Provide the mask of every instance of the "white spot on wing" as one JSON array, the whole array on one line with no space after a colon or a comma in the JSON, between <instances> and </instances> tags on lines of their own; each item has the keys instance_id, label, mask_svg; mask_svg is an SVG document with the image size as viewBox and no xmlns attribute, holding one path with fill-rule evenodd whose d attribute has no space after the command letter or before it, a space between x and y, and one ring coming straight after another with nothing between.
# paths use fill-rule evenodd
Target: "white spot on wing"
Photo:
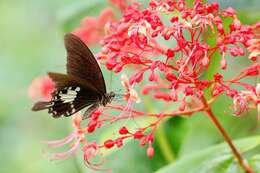
<instances>
[{"instance_id":1,"label":"white spot on wing","mask_svg":"<svg viewBox=\"0 0 260 173\"><path fill-rule=\"evenodd\" d=\"M65 103L73 102L75 98L70 98L68 99L62 99L64 104Z\"/></svg>"},{"instance_id":2,"label":"white spot on wing","mask_svg":"<svg viewBox=\"0 0 260 173\"><path fill-rule=\"evenodd\" d=\"M80 87L78 87L74 90L78 92L79 90L80 92Z\"/></svg>"},{"instance_id":3,"label":"white spot on wing","mask_svg":"<svg viewBox=\"0 0 260 173\"><path fill-rule=\"evenodd\" d=\"M73 90L67 90L67 95L77 95L77 92Z\"/></svg>"},{"instance_id":4,"label":"white spot on wing","mask_svg":"<svg viewBox=\"0 0 260 173\"><path fill-rule=\"evenodd\" d=\"M68 103L74 101L74 100L77 96L77 92L73 90L69 89L72 87L68 87L70 88L68 89L66 94L62 94L62 93L59 94L60 98L63 102L64 103Z\"/></svg>"}]
</instances>

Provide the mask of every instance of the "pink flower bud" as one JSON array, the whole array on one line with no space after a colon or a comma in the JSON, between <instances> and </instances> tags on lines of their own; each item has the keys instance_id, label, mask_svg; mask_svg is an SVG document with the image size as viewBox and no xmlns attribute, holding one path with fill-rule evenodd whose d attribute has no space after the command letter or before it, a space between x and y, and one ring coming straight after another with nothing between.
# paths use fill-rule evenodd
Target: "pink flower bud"
<instances>
[{"instance_id":1,"label":"pink flower bud","mask_svg":"<svg viewBox=\"0 0 260 173\"><path fill-rule=\"evenodd\" d=\"M225 57L225 53L222 53L222 58L220 62L221 68L221 69L225 70L227 66L227 61Z\"/></svg>"},{"instance_id":2,"label":"pink flower bud","mask_svg":"<svg viewBox=\"0 0 260 173\"><path fill-rule=\"evenodd\" d=\"M149 77L149 81L157 81L159 77L153 70L149 75L148 79Z\"/></svg>"},{"instance_id":3,"label":"pink flower bud","mask_svg":"<svg viewBox=\"0 0 260 173\"><path fill-rule=\"evenodd\" d=\"M82 121L82 117L78 114L76 114L73 118L73 124L75 128L80 128L81 123Z\"/></svg>"},{"instance_id":4,"label":"pink flower bud","mask_svg":"<svg viewBox=\"0 0 260 173\"><path fill-rule=\"evenodd\" d=\"M184 111L186 107L186 102L185 97L184 100L183 98L179 107L180 112L181 111Z\"/></svg>"},{"instance_id":5,"label":"pink flower bud","mask_svg":"<svg viewBox=\"0 0 260 173\"><path fill-rule=\"evenodd\" d=\"M223 16L228 17L232 17L237 14L236 13L236 12L233 8L229 7L226 9L225 9L222 11L223 15Z\"/></svg>"},{"instance_id":6,"label":"pink flower bud","mask_svg":"<svg viewBox=\"0 0 260 173\"><path fill-rule=\"evenodd\" d=\"M154 138L154 136L152 132L151 134L147 135L147 141L152 142L153 142Z\"/></svg>"},{"instance_id":7,"label":"pink flower bud","mask_svg":"<svg viewBox=\"0 0 260 173\"><path fill-rule=\"evenodd\" d=\"M93 133L91 132L95 131L97 125L97 121L90 121L88 125L87 130L88 133Z\"/></svg>"},{"instance_id":8,"label":"pink flower bud","mask_svg":"<svg viewBox=\"0 0 260 173\"><path fill-rule=\"evenodd\" d=\"M175 89L174 88L170 91L172 91L171 94L172 101L177 101L178 99L178 95Z\"/></svg>"},{"instance_id":9,"label":"pink flower bud","mask_svg":"<svg viewBox=\"0 0 260 173\"><path fill-rule=\"evenodd\" d=\"M179 18L176 16L174 17L172 17L170 21L173 23L178 21Z\"/></svg>"},{"instance_id":10,"label":"pink flower bud","mask_svg":"<svg viewBox=\"0 0 260 173\"><path fill-rule=\"evenodd\" d=\"M96 111L92 113L91 118L93 120L98 120L98 119L102 112L100 110L96 110Z\"/></svg>"},{"instance_id":11,"label":"pink flower bud","mask_svg":"<svg viewBox=\"0 0 260 173\"><path fill-rule=\"evenodd\" d=\"M224 34L224 29L222 24L218 24L217 27L218 31L220 34Z\"/></svg>"},{"instance_id":12,"label":"pink flower bud","mask_svg":"<svg viewBox=\"0 0 260 173\"><path fill-rule=\"evenodd\" d=\"M151 159L154 155L154 149L152 145L152 144L149 143L149 147L147 149L147 156Z\"/></svg>"},{"instance_id":13,"label":"pink flower bud","mask_svg":"<svg viewBox=\"0 0 260 173\"><path fill-rule=\"evenodd\" d=\"M208 59L207 55L205 55L202 60L202 65L206 67L208 66L209 62L209 57Z\"/></svg>"},{"instance_id":14,"label":"pink flower bud","mask_svg":"<svg viewBox=\"0 0 260 173\"><path fill-rule=\"evenodd\" d=\"M132 76L131 75L130 82L131 86L133 83L137 83L141 82L141 81L143 78L143 73L145 72L140 71L142 72L139 72L135 74Z\"/></svg>"},{"instance_id":15,"label":"pink flower bud","mask_svg":"<svg viewBox=\"0 0 260 173\"><path fill-rule=\"evenodd\" d=\"M214 80L220 82L218 81L222 80L223 77L224 76L218 73L217 73L215 74L214 75Z\"/></svg>"},{"instance_id":16,"label":"pink flower bud","mask_svg":"<svg viewBox=\"0 0 260 173\"><path fill-rule=\"evenodd\" d=\"M254 76L259 75L260 71L260 65L253 65L251 66L250 66L244 70L243 70L246 74L246 75L250 76Z\"/></svg>"},{"instance_id":17,"label":"pink flower bud","mask_svg":"<svg viewBox=\"0 0 260 173\"><path fill-rule=\"evenodd\" d=\"M109 149L113 147L115 144L116 143L112 140L110 139L104 142L104 144L105 148Z\"/></svg>"},{"instance_id":18,"label":"pink flower bud","mask_svg":"<svg viewBox=\"0 0 260 173\"><path fill-rule=\"evenodd\" d=\"M114 72L117 73L121 72L123 68L123 65L121 64L117 64L114 69Z\"/></svg>"},{"instance_id":19,"label":"pink flower bud","mask_svg":"<svg viewBox=\"0 0 260 173\"><path fill-rule=\"evenodd\" d=\"M109 59L106 63L106 66L108 70L112 70L118 63L114 60L116 59L111 59L113 58Z\"/></svg>"},{"instance_id":20,"label":"pink flower bud","mask_svg":"<svg viewBox=\"0 0 260 173\"><path fill-rule=\"evenodd\" d=\"M123 146L123 139L121 138L119 138L115 140L115 142L118 148L121 148L119 147Z\"/></svg>"},{"instance_id":21,"label":"pink flower bud","mask_svg":"<svg viewBox=\"0 0 260 173\"><path fill-rule=\"evenodd\" d=\"M145 137L141 139L140 142L140 146L145 146L147 142L147 137L146 139Z\"/></svg>"},{"instance_id":22,"label":"pink flower bud","mask_svg":"<svg viewBox=\"0 0 260 173\"><path fill-rule=\"evenodd\" d=\"M154 98L159 99L161 99L167 101L171 101L172 99L170 95L166 93L161 92L157 92L154 94Z\"/></svg>"},{"instance_id":23,"label":"pink flower bud","mask_svg":"<svg viewBox=\"0 0 260 173\"><path fill-rule=\"evenodd\" d=\"M184 91L186 96L189 96L194 94L194 91L192 87L188 86L184 89L186 90Z\"/></svg>"},{"instance_id":24,"label":"pink flower bud","mask_svg":"<svg viewBox=\"0 0 260 173\"><path fill-rule=\"evenodd\" d=\"M167 73L166 75L166 79L169 81L173 81L177 79L175 75L171 73Z\"/></svg>"},{"instance_id":25,"label":"pink flower bud","mask_svg":"<svg viewBox=\"0 0 260 173\"><path fill-rule=\"evenodd\" d=\"M171 58L174 57L174 51L172 49L168 49L166 53L167 58Z\"/></svg>"},{"instance_id":26,"label":"pink flower bud","mask_svg":"<svg viewBox=\"0 0 260 173\"><path fill-rule=\"evenodd\" d=\"M237 18L235 19L234 19L233 23L236 30L239 30L241 27L241 23Z\"/></svg>"},{"instance_id":27,"label":"pink flower bud","mask_svg":"<svg viewBox=\"0 0 260 173\"><path fill-rule=\"evenodd\" d=\"M124 126L119 130L119 134L124 135L129 133L128 129Z\"/></svg>"},{"instance_id":28,"label":"pink flower bud","mask_svg":"<svg viewBox=\"0 0 260 173\"><path fill-rule=\"evenodd\" d=\"M214 97L219 95L224 91L222 87L216 87L215 89L214 87L212 94Z\"/></svg>"},{"instance_id":29,"label":"pink flower bud","mask_svg":"<svg viewBox=\"0 0 260 173\"><path fill-rule=\"evenodd\" d=\"M142 131L136 131L133 135L135 139L141 139L144 135Z\"/></svg>"}]
</instances>

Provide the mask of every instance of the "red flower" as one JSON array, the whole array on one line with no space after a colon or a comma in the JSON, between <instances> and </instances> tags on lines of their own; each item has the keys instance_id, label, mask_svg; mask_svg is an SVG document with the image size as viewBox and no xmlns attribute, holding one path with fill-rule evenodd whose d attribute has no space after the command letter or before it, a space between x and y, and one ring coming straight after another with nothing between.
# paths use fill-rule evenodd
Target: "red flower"
<instances>
[{"instance_id":1,"label":"red flower","mask_svg":"<svg viewBox=\"0 0 260 173\"><path fill-rule=\"evenodd\" d=\"M89 45L98 43L104 36L105 32L105 26L106 24L115 20L115 15L112 9L110 8L105 8L97 18L91 17L85 17L81 22L81 26L73 31L73 33L82 39L85 43Z\"/></svg>"},{"instance_id":2,"label":"red flower","mask_svg":"<svg viewBox=\"0 0 260 173\"><path fill-rule=\"evenodd\" d=\"M47 76L43 76L45 77L39 77L33 80L29 87L28 92L29 95L31 99L36 100L49 100L51 98L51 94L53 91L55 86L53 81Z\"/></svg>"}]
</instances>

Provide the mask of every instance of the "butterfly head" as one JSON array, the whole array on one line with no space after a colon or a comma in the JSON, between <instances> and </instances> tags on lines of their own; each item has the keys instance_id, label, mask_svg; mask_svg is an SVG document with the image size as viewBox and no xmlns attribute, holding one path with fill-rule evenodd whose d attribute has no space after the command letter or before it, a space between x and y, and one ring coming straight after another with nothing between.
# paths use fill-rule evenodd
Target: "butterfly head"
<instances>
[{"instance_id":1,"label":"butterfly head","mask_svg":"<svg viewBox=\"0 0 260 173\"><path fill-rule=\"evenodd\" d=\"M116 94L114 92L110 92L108 93L107 93L104 95L102 101L101 99L101 103L104 107L107 103L111 103L114 98L115 98Z\"/></svg>"}]
</instances>

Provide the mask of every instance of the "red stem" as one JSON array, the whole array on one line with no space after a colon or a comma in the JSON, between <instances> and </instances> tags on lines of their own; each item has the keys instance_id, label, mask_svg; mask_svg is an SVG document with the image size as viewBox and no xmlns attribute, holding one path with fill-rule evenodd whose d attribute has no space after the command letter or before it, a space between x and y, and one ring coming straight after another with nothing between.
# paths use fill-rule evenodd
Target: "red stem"
<instances>
[{"instance_id":1,"label":"red stem","mask_svg":"<svg viewBox=\"0 0 260 173\"><path fill-rule=\"evenodd\" d=\"M136 115L134 116L142 116L147 115L145 116L160 117L166 117L181 116L179 115L185 116L183 115L189 116L193 114L195 112L199 112L204 110L204 106L198 106L200 107L196 107L196 108L185 111L174 111L171 113L156 114L152 113L147 113L139 111L133 109L129 110L134 114ZM122 111L124 110L124 106L107 105L106 107L109 108L116 110L120 110ZM120 117L123 119L125 116ZM129 117L128 115L127 117Z\"/></svg>"},{"instance_id":2,"label":"red stem","mask_svg":"<svg viewBox=\"0 0 260 173\"><path fill-rule=\"evenodd\" d=\"M241 167L248 173L255 173L254 171L246 161L247 160L244 160L239 152L233 143L232 140L227 133L218 120L212 111L207 102L205 98L203 96L202 101L206 109L205 110L206 113L216 127L224 138L226 142L227 142L233 153L235 157L238 161Z\"/></svg>"}]
</instances>

